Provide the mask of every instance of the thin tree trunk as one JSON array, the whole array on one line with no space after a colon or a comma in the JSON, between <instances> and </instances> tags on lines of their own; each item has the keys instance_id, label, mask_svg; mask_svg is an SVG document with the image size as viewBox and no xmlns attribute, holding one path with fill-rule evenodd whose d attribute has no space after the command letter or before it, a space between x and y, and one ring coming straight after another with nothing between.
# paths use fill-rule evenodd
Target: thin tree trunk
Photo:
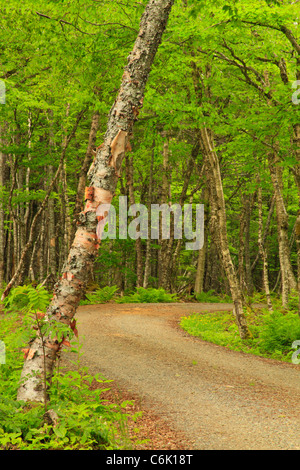
<instances>
[{"instance_id":1,"label":"thin tree trunk","mask_svg":"<svg viewBox=\"0 0 300 470\"><path fill-rule=\"evenodd\" d=\"M139 287L143 285L143 257L141 237L137 237L135 241L136 257L136 274L137 276L136 287ZM126 156L126 177L128 189L129 199L130 206L135 204L134 186L133 177L134 179L133 172L133 159Z\"/></svg>"},{"instance_id":2,"label":"thin tree trunk","mask_svg":"<svg viewBox=\"0 0 300 470\"><path fill-rule=\"evenodd\" d=\"M203 191L203 199L205 204L204 219L204 243L202 248L198 251L197 267L195 279L194 291L195 295L203 293L204 283L205 268L206 260L206 256L208 240L208 231L206 225L208 218L207 212L208 194L208 188L206 187Z\"/></svg>"},{"instance_id":3,"label":"thin tree trunk","mask_svg":"<svg viewBox=\"0 0 300 470\"><path fill-rule=\"evenodd\" d=\"M245 290L247 294L251 296L253 293L253 285L251 272L250 253L250 220L254 197L252 199L249 194L242 194L242 210L240 226L240 233L239 262L239 266L238 270L239 274L239 280L241 288Z\"/></svg>"},{"instance_id":4,"label":"thin tree trunk","mask_svg":"<svg viewBox=\"0 0 300 470\"><path fill-rule=\"evenodd\" d=\"M1 190L0 199L0 289L2 288L4 280L5 272L5 260L4 256L5 244L4 217L4 205L3 201L4 197L3 197L5 182L5 172L6 160L6 156L0 149L0 192ZM4 145L4 139L2 134L4 133L4 128L0 128L0 146Z\"/></svg>"},{"instance_id":5,"label":"thin tree trunk","mask_svg":"<svg viewBox=\"0 0 300 470\"><path fill-rule=\"evenodd\" d=\"M146 243L146 248L145 265L144 272L143 287L146 288L148 287L149 278L151 271L151 263L150 265L151 257L151 239L150 235L151 231L151 210L153 186L153 174L154 160L155 146L155 142L153 142L153 146L151 154L151 159L149 176L148 193L148 237Z\"/></svg>"},{"instance_id":6,"label":"thin tree trunk","mask_svg":"<svg viewBox=\"0 0 300 470\"><path fill-rule=\"evenodd\" d=\"M43 213L41 214L40 223L40 232L39 243L38 256L39 276L38 278L40 283L44 280L47 271L45 263L45 255L46 235L45 218L45 214Z\"/></svg>"},{"instance_id":7,"label":"thin tree trunk","mask_svg":"<svg viewBox=\"0 0 300 470\"><path fill-rule=\"evenodd\" d=\"M187 197L187 193L191 177L193 172L195 168L195 164L199 153L200 147L199 140L197 137L197 141L192 149L190 157L188 162L186 166L186 170L184 174L183 184L180 197L178 203L182 208ZM170 258L169 265L170 274L172 282L171 284L172 290L174 290L177 270L178 270L178 261L182 244L182 238L178 239L172 256L172 250L174 242L174 231L173 229L169 243L169 253ZM200 183L192 190L189 196L189 203L192 204L194 194L200 189L201 185L201 179L204 168L204 164L202 167L199 175L198 175Z\"/></svg>"},{"instance_id":8,"label":"thin tree trunk","mask_svg":"<svg viewBox=\"0 0 300 470\"><path fill-rule=\"evenodd\" d=\"M268 266L266 250L264 246L262 237L263 229L262 203L262 189L259 183L257 200L258 202L258 240L259 252L261 256L263 265L263 283L266 296L268 309L271 311L273 310L270 292L268 274Z\"/></svg>"},{"instance_id":9,"label":"thin tree trunk","mask_svg":"<svg viewBox=\"0 0 300 470\"><path fill-rule=\"evenodd\" d=\"M269 165L272 183L274 188L276 209L277 226L279 250L280 267L282 287L282 305L287 307L290 289L297 290L297 285L290 261L290 253L288 235L288 218L282 193L282 182L281 169L278 165L278 158L274 155L269 155Z\"/></svg>"},{"instance_id":10,"label":"thin tree trunk","mask_svg":"<svg viewBox=\"0 0 300 470\"><path fill-rule=\"evenodd\" d=\"M55 219L55 211L54 213L55 205L54 200L50 195L48 202L48 271L52 273L53 276L56 276L57 267L56 258L56 242ZM54 170L52 164L48 168L48 172L49 182L53 179L54 174Z\"/></svg>"},{"instance_id":11,"label":"thin tree trunk","mask_svg":"<svg viewBox=\"0 0 300 470\"><path fill-rule=\"evenodd\" d=\"M223 263L224 268L229 284L234 306L234 313L241 338L245 339L249 337L249 333L245 316L243 310L243 302L242 293L231 257L228 242L226 220L226 212L224 195L219 163L218 157L214 149L213 139L211 133L207 128L203 127L200 131L201 136L201 140L207 161L208 165L207 166L211 176L215 188L216 202L218 209L216 213L219 229L219 238Z\"/></svg>"},{"instance_id":12,"label":"thin tree trunk","mask_svg":"<svg viewBox=\"0 0 300 470\"><path fill-rule=\"evenodd\" d=\"M159 231L159 243L160 247L159 254L159 286L167 291L171 291L171 279L169 265L170 260L171 248L170 240L162 238L162 215L160 212ZM161 197L160 204L167 204L169 200L170 196L170 177L169 154L169 144L168 139L166 135L164 135L165 141L163 147L163 154L162 177L162 184ZM172 229L172 214L171 212L170 223L170 232Z\"/></svg>"},{"instance_id":13,"label":"thin tree trunk","mask_svg":"<svg viewBox=\"0 0 300 470\"><path fill-rule=\"evenodd\" d=\"M4 300L7 296L15 283L23 267L24 262L28 252L32 245L34 240L35 229L40 216L43 212L48 202L51 192L56 181L61 171L65 156L66 151L69 143L73 136L76 130L80 120L84 113L84 111L82 111L78 114L76 122L66 142L66 146L64 147L59 165L53 178L49 186L45 197L39 209L35 215L32 221L28 240L24 248L23 252L16 268L13 276L7 285L2 295L1 300Z\"/></svg>"},{"instance_id":14,"label":"thin tree trunk","mask_svg":"<svg viewBox=\"0 0 300 470\"><path fill-rule=\"evenodd\" d=\"M275 194L273 194L271 201L267 219L262 237L262 245L265 246L265 243L267 239L269 232L271 220L274 212L275 204ZM251 271L253 271L258 261L260 256L260 252L258 250L258 253L254 261L251 266Z\"/></svg>"},{"instance_id":15,"label":"thin tree trunk","mask_svg":"<svg viewBox=\"0 0 300 470\"><path fill-rule=\"evenodd\" d=\"M97 134L99 127L99 112L95 111L92 117L91 127L89 135L88 144L84 160L81 167L78 180L76 198L75 203L74 214L74 218L75 224L78 220L78 216L84 207L84 195L87 177L87 173L92 162L94 156L95 156L94 152L96 141ZM73 232L73 238L74 238L76 227Z\"/></svg>"},{"instance_id":16,"label":"thin tree trunk","mask_svg":"<svg viewBox=\"0 0 300 470\"><path fill-rule=\"evenodd\" d=\"M47 316L69 325L74 328L73 318L89 278L88 274L91 270L97 253L106 216L117 185L120 169L139 110L142 106L145 87L157 49L161 41L174 0L150 0L141 19L140 28L133 50L128 59L119 93L108 118L107 129L102 146L97 149L96 158L89 171L90 186L86 190L85 198L86 202L85 208L79 218L79 225L60 280L56 285L52 301L47 311ZM43 402L45 394L45 390L41 377L47 375L47 379L51 381L55 359L61 344L49 337L43 340L38 335L31 346L31 352L25 361L22 373L22 383L18 389L18 400ZM44 370L44 351L46 359L46 370Z\"/></svg>"},{"instance_id":17,"label":"thin tree trunk","mask_svg":"<svg viewBox=\"0 0 300 470\"><path fill-rule=\"evenodd\" d=\"M55 228L55 205L54 198L50 196L48 202L48 215L49 219L48 228L48 265L48 271L55 277L57 273L56 250L56 246L57 240ZM53 111L49 110L47 114L50 127L49 146L49 150L52 158L52 151L54 151L55 144L53 126ZM53 165L49 165L47 169L48 176L48 180L51 182L54 176L54 169Z\"/></svg>"},{"instance_id":18,"label":"thin tree trunk","mask_svg":"<svg viewBox=\"0 0 300 470\"><path fill-rule=\"evenodd\" d=\"M299 209L297 216L295 227L296 244L297 250L297 280L298 298L299 298L298 305L298 314L300 317L300 211Z\"/></svg>"}]
</instances>

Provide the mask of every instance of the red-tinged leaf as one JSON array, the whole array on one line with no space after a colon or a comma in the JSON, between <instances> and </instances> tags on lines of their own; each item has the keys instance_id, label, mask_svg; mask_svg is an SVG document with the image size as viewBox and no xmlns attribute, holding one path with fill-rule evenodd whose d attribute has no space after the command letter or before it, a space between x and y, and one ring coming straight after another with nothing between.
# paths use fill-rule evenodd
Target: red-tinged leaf
<instances>
[{"instance_id":1,"label":"red-tinged leaf","mask_svg":"<svg viewBox=\"0 0 300 470\"><path fill-rule=\"evenodd\" d=\"M41 312L36 312L36 315L38 319L41 319L45 317L45 313Z\"/></svg>"},{"instance_id":2,"label":"red-tinged leaf","mask_svg":"<svg viewBox=\"0 0 300 470\"><path fill-rule=\"evenodd\" d=\"M30 348L22 348L21 350L24 354L24 359L26 359L28 355Z\"/></svg>"},{"instance_id":3,"label":"red-tinged leaf","mask_svg":"<svg viewBox=\"0 0 300 470\"><path fill-rule=\"evenodd\" d=\"M70 342L66 339L64 339L61 344L65 345L66 346L71 347L71 346Z\"/></svg>"},{"instance_id":4,"label":"red-tinged leaf","mask_svg":"<svg viewBox=\"0 0 300 470\"><path fill-rule=\"evenodd\" d=\"M74 334L78 339L78 331L76 327L76 321L75 319L70 323L70 327L74 333Z\"/></svg>"}]
</instances>

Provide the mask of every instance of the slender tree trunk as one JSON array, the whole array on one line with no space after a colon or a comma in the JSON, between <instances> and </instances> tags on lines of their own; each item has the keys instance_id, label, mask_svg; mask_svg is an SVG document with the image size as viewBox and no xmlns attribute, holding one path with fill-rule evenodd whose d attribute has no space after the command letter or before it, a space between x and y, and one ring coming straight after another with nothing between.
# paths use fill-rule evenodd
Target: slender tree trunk
<instances>
[{"instance_id":1,"label":"slender tree trunk","mask_svg":"<svg viewBox=\"0 0 300 470\"><path fill-rule=\"evenodd\" d=\"M45 254L46 236L45 215L46 214L42 213L40 219L40 229L39 246L38 253L39 279L40 284L45 278L47 274L47 267L45 261Z\"/></svg>"},{"instance_id":2,"label":"slender tree trunk","mask_svg":"<svg viewBox=\"0 0 300 470\"><path fill-rule=\"evenodd\" d=\"M197 267L195 279L194 290L195 295L200 294L203 292L204 283L205 265L206 260L207 240L207 231L205 228L204 237L204 241L203 246L198 252Z\"/></svg>"},{"instance_id":3,"label":"slender tree trunk","mask_svg":"<svg viewBox=\"0 0 300 470\"><path fill-rule=\"evenodd\" d=\"M298 314L300 317L300 211L299 209L297 216L295 227L296 244L297 250L297 285L299 302L298 303Z\"/></svg>"},{"instance_id":4,"label":"slender tree trunk","mask_svg":"<svg viewBox=\"0 0 300 470\"><path fill-rule=\"evenodd\" d=\"M273 194L271 201L267 219L262 237L262 245L265 246L266 241L269 234L269 231L272 218L274 212L275 204L275 195ZM259 259L260 255L260 251L258 251L258 253L254 261L251 266L251 271L253 271Z\"/></svg>"},{"instance_id":5,"label":"slender tree trunk","mask_svg":"<svg viewBox=\"0 0 300 470\"><path fill-rule=\"evenodd\" d=\"M172 248L171 245L171 236L169 240L162 238L162 233L163 229L162 224L162 214L160 214L159 229L159 243L160 247L159 254L159 286L167 291L171 291L171 276L169 262L170 264L170 257ZM169 144L168 137L164 134L165 141L163 147L162 181L161 196L160 204L168 204L170 197L170 176L169 153ZM171 212L170 223L170 236L171 234L172 226L172 214Z\"/></svg>"},{"instance_id":6,"label":"slender tree trunk","mask_svg":"<svg viewBox=\"0 0 300 470\"><path fill-rule=\"evenodd\" d=\"M142 242L140 237L135 239L136 259L136 274L137 276L136 287L139 287L143 285L143 261ZM135 205L134 184L134 180L133 169L134 171L133 159L126 155L126 177L128 189L129 201L130 205Z\"/></svg>"},{"instance_id":7,"label":"slender tree trunk","mask_svg":"<svg viewBox=\"0 0 300 470\"><path fill-rule=\"evenodd\" d=\"M217 209L216 215L218 220L219 232L219 238L223 264L230 287L230 289L234 306L234 313L241 338L245 339L249 337L249 333L243 309L243 302L242 293L231 257L228 242L226 220L226 212L223 188L220 170L218 157L214 149L213 139L211 133L207 128L203 127L200 132L202 145L207 161L207 166L211 176L215 189Z\"/></svg>"},{"instance_id":8,"label":"slender tree trunk","mask_svg":"<svg viewBox=\"0 0 300 470\"><path fill-rule=\"evenodd\" d=\"M277 226L279 250L280 267L282 287L282 305L287 306L288 302L290 289L297 290L297 285L291 264L288 234L288 218L282 193L282 180L281 169L278 165L278 158L274 155L269 155L269 165L272 182L274 188L276 209Z\"/></svg>"},{"instance_id":9,"label":"slender tree trunk","mask_svg":"<svg viewBox=\"0 0 300 470\"><path fill-rule=\"evenodd\" d=\"M78 181L74 212L74 218L75 224L78 220L78 216L84 207L84 195L87 177L87 173L92 162L94 156L95 156L94 152L96 141L97 134L99 127L99 114L97 110L93 114L86 153L80 171ZM73 235L72 239L74 238L76 227L73 231Z\"/></svg>"},{"instance_id":10,"label":"slender tree trunk","mask_svg":"<svg viewBox=\"0 0 300 470\"><path fill-rule=\"evenodd\" d=\"M208 241L208 237L207 220L208 220L207 207L209 195L208 194L208 188L206 187L203 191L203 199L205 204L204 219L204 242L203 247L199 250L198 255L197 264L197 268L195 280L194 291L195 294L202 294L204 287L204 279L205 271L206 257Z\"/></svg>"},{"instance_id":11,"label":"slender tree trunk","mask_svg":"<svg viewBox=\"0 0 300 470\"><path fill-rule=\"evenodd\" d=\"M253 293L253 287L251 270L250 255L250 222L252 206L251 199L255 200L248 194L242 194L242 210L240 226L240 236L239 259L239 280L241 288L245 290L247 294L251 296Z\"/></svg>"},{"instance_id":12,"label":"slender tree trunk","mask_svg":"<svg viewBox=\"0 0 300 470\"><path fill-rule=\"evenodd\" d=\"M6 156L0 149L0 192L1 190L0 197L0 289L2 288L4 280L5 272L5 259L4 255L5 245L4 217L4 198L5 176ZM4 128L0 128L0 146L4 145L4 139L2 134L4 133Z\"/></svg>"},{"instance_id":13,"label":"slender tree trunk","mask_svg":"<svg viewBox=\"0 0 300 470\"><path fill-rule=\"evenodd\" d=\"M153 174L154 160L155 146L155 142L153 142L153 146L151 154L151 159L149 176L148 193L148 237L146 242L146 246L145 265L144 272L143 287L146 288L148 287L149 278L151 271L151 263L150 265L151 257L151 235L150 237L151 231L151 210L153 186Z\"/></svg>"},{"instance_id":14,"label":"slender tree trunk","mask_svg":"<svg viewBox=\"0 0 300 470\"><path fill-rule=\"evenodd\" d=\"M268 268L267 255L265 247L264 247L262 235L263 231L263 226L262 203L262 190L259 182L257 201L258 201L258 240L259 252L261 256L263 265L263 283L267 301L268 308L271 312L273 308L271 300L269 284L268 273Z\"/></svg>"},{"instance_id":15,"label":"slender tree trunk","mask_svg":"<svg viewBox=\"0 0 300 470\"><path fill-rule=\"evenodd\" d=\"M52 273L53 276L56 276L57 267L56 258L56 242L55 219L55 211L54 213L55 205L54 200L50 195L48 202L48 271ZM52 181L54 174L54 170L52 164L48 168L48 173L49 181Z\"/></svg>"},{"instance_id":16,"label":"slender tree trunk","mask_svg":"<svg viewBox=\"0 0 300 470\"><path fill-rule=\"evenodd\" d=\"M7 285L2 295L1 299L3 300L9 293L19 276L23 268L24 263L28 252L34 242L35 229L40 216L43 212L47 204L52 190L54 185L58 178L61 171L65 156L68 145L70 141L74 135L80 120L83 115L84 111L82 111L77 115L77 119L71 132L66 142L66 145L63 149L61 159L57 170L49 186L45 197L39 209L35 215L32 221L29 234L28 240L25 246L19 261L16 267L15 272L11 279ZM12 186L13 189L13 183Z\"/></svg>"},{"instance_id":17,"label":"slender tree trunk","mask_svg":"<svg viewBox=\"0 0 300 470\"><path fill-rule=\"evenodd\" d=\"M54 199L50 194L48 202L48 215L49 219L48 230L48 271L55 277L57 273L57 269L56 250L57 237L55 227L55 204ZM48 119L50 127L49 148L50 156L54 150L55 144L53 128L53 114L52 110L48 110ZM48 180L51 182L54 176L54 169L53 165L49 165L47 169L48 176Z\"/></svg>"},{"instance_id":18,"label":"slender tree trunk","mask_svg":"<svg viewBox=\"0 0 300 470\"><path fill-rule=\"evenodd\" d=\"M74 328L73 318L86 286L97 253L106 216L117 185L120 169L139 110L142 106L145 87L157 49L161 41L174 0L150 0L141 19L140 28L133 50L128 59L128 63L125 69L120 90L109 116L103 144L98 148L94 162L89 171L90 186L86 189L85 198L86 202L84 211L79 216L79 225L60 280L56 285L52 301L47 311L47 317L67 324ZM41 377L45 375L51 381L55 359L61 344L49 337L43 340L38 336L31 345L31 352L25 361L22 373L22 383L18 392L18 400L35 401L40 402L44 400L45 392ZM46 359L46 372L44 368L44 350Z\"/></svg>"}]
</instances>

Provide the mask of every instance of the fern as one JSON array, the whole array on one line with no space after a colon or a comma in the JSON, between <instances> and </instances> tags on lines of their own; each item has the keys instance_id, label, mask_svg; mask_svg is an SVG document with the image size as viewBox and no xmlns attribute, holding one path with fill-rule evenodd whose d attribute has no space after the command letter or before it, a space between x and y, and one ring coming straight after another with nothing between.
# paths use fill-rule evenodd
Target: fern
<instances>
[{"instance_id":1,"label":"fern","mask_svg":"<svg viewBox=\"0 0 300 470\"><path fill-rule=\"evenodd\" d=\"M117 303L152 303L173 302L177 301L177 296L174 294L167 293L164 289L160 288L161 289L150 288L146 289L142 287L137 288L135 293L127 296L123 296L122 298L116 300Z\"/></svg>"},{"instance_id":2,"label":"fern","mask_svg":"<svg viewBox=\"0 0 300 470\"><path fill-rule=\"evenodd\" d=\"M49 304L51 295L49 293L43 286L39 285L36 288L31 285L23 285L12 289L8 297L4 300L4 304L5 308L10 310L35 311L40 311L44 312Z\"/></svg>"},{"instance_id":3,"label":"fern","mask_svg":"<svg viewBox=\"0 0 300 470\"><path fill-rule=\"evenodd\" d=\"M97 289L95 292L85 294L86 299L81 301L80 304L81 305L100 304L109 302L115 295L117 290L118 290L117 286L107 286L101 289Z\"/></svg>"}]
</instances>

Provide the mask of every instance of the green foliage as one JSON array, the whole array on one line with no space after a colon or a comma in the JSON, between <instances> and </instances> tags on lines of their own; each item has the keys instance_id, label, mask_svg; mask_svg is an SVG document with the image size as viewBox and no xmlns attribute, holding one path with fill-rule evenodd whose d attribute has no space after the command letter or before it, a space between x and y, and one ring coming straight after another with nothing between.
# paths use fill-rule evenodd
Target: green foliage
<instances>
[{"instance_id":1,"label":"green foliage","mask_svg":"<svg viewBox=\"0 0 300 470\"><path fill-rule=\"evenodd\" d=\"M233 314L230 312L223 312L196 314L181 319L181 327L191 335L199 337L204 340L235 350L285 361L289 361L293 352L292 347L293 341L300 339L300 319L297 313L291 311L287 313L277 307L272 313L264 309L249 310L245 313L251 336L249 340L241 340Z\"/></svg>"},{"instance_id":2,"label":"green foliage","mask_svg":"<svg viewBox=\"0 0 300 470\"><path fill-rule=\"evenodd\" d=\"M117 286L105 286L105 287L101 289L97 289L97 290L91 293L86 293L85 295L86 299L82 300L81 299L80 305L100 304L108 302L114 298L118 288Z\"/></svg>"},{"instance_id":3,"label":"green foliage","mask_svg":"<svg viewBox=\"0 0 300 470\"><path fill-rule=\"evenodd\" d=\"M271 353L281 352L283 354L290 352L293 341L300 339L300 318L296 313L292 312L285 313L279 310L274 310L274 312L265 315L260 336L260 342L259 346L261 350Z\"/></svg>"},{"instance_id":4,"label":"green foliage","mask_svg":"<svg viewBox=\"0 0 300 470\"><path fill-rule=\"evenodd\" d=\"M29 404L16 400L17 393L23 360L22 347L27 346L28 334L28 324L23 322L25 315L21 315L14 311L6 311L0 318L1 340L6 344L6 359L5 364L0 364L0 450L10 449L15 450L53 450L57 449L98 450L116 449L134 447L134 442L128 437L127 428L128 417L123 411L124 405L109 404L105 402L103 395L107 389L108 381L95 375L90 375L87 369L81 366L80 361L81 354L79 345L73 344L71 351L72 357L70 361L72 370L58 368L55 372L50 389L50 400L48 404L48 410L53 410L57 417L56 421L50 421L46 418L44 404Z\"/></svg>"},{"instance_id":5,"label":"green foliage","mask_svg":"<svg viewBox=\"0 0 300 470\"><path fill-rule=\"evenodd\" d=\"M9 294L4 301L4 305L6 309L12 310L16 310L39 311L44 312L48 306L51 296L50 294L43 286L39 285L36 288L29 284L30 285L19 286L11 290Z\"/></svg>"},{"instance_id":6,"label":"green foliage","mask_svg":"<svg viewBox=\"0 0 300 470\"><path fill-rule=\"evenodd\" d=\"M153 288L147 288L139 287L134 294L128 295L122 297L116 300L117 303L151 303L172 302L176 302L177 298L176 294L172 294L168 293L162 288L157 289Z\"/></svg>"},{"instance_id":7,"label":"green foliage","mask_svg":"<svg viewBox=\"0 0 300 470\"><path fill-rule=\"evenodd\" d=\"M224 303L231 302L231 298L229 296L225 295L221 296L215 294L214 290L210 290L206 292L202 292L199 294L195 294L195 297L198 302L207 303Z\"/></svg>"}]
</instances>

